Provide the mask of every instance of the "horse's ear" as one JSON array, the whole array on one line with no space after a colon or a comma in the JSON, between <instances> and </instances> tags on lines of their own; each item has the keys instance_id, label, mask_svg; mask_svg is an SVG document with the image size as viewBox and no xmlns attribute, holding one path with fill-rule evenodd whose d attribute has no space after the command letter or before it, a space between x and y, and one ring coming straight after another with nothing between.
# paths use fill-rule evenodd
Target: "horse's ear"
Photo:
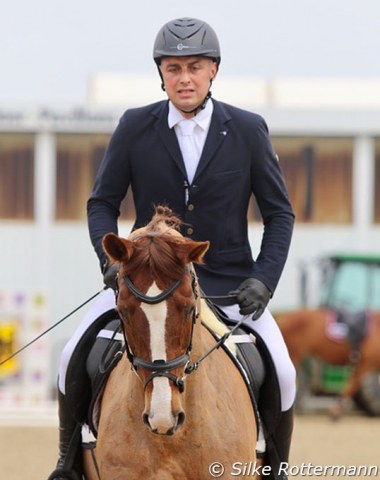
<instances>
[{"instance_id":1,"label":"horse's ear","mask_svg":"<svg viewBox=\"0 0 380 480\"><path fill-rule=\"evenodd\" d=\"M120 237L112 233L104 235L102 243L103 249L108 256L114 261L119 262L123 261L127 261L131 258L133 251L134 247L133 243L129 240Z\"/></svg>"},{"instance_id":2,"label":"horse's ear","mask_svg":"<svg viewBox=\"0 0 380 480\"><path fill-rule=\"evenodd\" d=\"M210 244L210 241L198 242L189 240L183 245L182 256L182 260L186 263L202 263L203 257L208 249Z\"/></svg>"}]
</instances>

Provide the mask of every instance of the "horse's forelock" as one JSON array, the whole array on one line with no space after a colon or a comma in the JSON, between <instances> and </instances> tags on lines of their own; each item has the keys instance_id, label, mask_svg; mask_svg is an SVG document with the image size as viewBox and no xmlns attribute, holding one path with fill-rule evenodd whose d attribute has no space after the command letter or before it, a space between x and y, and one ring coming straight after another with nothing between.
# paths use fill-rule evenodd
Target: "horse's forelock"
<instances>
[{"instance_id":1,"label":"horse's forelock","mask_svg":"<svg viewBox=\"0 0 380 480\"><path fill-rule=\"evenodd\" d=\"M125 266L125 270L127 275L139 269L141 270L147 268L151 273L155 279L163 278L174 279L181 278L184 272L184 264L175 253L175 245L172 238L168 235L160 234L162 235L150 235L144 236L138 239L132 256Z\"/></svg>"}]
</instances>

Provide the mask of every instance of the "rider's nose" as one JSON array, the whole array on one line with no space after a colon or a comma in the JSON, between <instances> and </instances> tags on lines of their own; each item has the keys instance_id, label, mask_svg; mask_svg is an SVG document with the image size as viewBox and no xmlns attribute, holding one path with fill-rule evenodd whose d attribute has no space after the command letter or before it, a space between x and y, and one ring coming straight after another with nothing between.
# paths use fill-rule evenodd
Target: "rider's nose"
<instances>
[{"instance_id":1,"label":"rider's nose","mask_svg":"<svg viewBox=\"0 0 380 480\"><path fill-rule=\"evenodd\" d=\"M181 72L181 74L180 79L181 83L188 83L190 82L190 78L189 73L187 69L183 69Z\"/></svg>"}]
</instances>

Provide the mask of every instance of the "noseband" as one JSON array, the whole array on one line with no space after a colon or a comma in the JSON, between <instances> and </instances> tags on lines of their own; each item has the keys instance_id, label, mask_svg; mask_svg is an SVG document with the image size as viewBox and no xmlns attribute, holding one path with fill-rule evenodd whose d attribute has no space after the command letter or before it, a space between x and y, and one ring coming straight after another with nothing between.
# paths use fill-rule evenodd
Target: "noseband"
<instances>
[{"instance_id":1,"label":"noseband","mask_svg":"<svg viewBox=\"0 0 380 480\"><path fill-rule=\"evenodd\" d=\"M176 376L169 372L182 366L186 367L189 362L189 357L192 347L192 339L194 326L197 315L195 308L192 315L192 329L189 344L185 353L169 361L163 360L157 360L150 362L134 355L128 344L125 333L124 333L126 349L126 354L136 374L138 367L153 373L144 381L144 391L150 382L157 377L165 377L172 381L182 394L184 390L184 381L185 375L181 377ZM174 281L167 289L156 296L148 296L137 289L128 276L124 276L123 279L129 290L138 300L149 305L155 305L165 300L172 295L181 283L180 279ZM195 278L193 272L191 272L193 277L193 291L196 299Z\"/></svg>"}]
</instances>

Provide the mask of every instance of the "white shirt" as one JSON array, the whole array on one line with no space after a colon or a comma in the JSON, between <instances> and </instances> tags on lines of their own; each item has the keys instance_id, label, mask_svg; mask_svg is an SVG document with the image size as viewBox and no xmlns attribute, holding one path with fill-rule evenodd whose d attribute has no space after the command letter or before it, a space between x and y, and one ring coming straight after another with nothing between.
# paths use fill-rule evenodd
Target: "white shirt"
<instances>
[{"instance_id":1,"label":"white shirt","mask_svg":"<svg viewBox=\"0 0 380 480\"><path fill-rule=\"evenodd\" d=\"M174 128L183 158L187 174L187 178L189 185L192 183L204 146L210 125L213 109L213 104L210 99L206 104L205 108L190 119L185 119L180 111L169 100L169 105L168 122L169 128Z\"/></svg>"}]
</instances>

